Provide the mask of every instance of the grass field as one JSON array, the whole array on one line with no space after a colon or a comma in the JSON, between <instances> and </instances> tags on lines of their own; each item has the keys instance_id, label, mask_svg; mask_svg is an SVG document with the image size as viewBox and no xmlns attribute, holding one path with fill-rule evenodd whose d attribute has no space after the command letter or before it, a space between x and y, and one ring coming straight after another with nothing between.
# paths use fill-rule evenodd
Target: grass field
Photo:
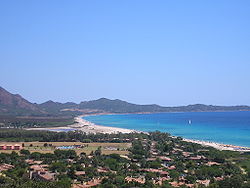
<instances>
[{"instance_id":1,"label":"grass field","mask_svg":"<svg viewBox=\"0 0 250 188\"><path fill-rule=\"evenodd\" d=\"M124 155L128 154L127 148L131 147L131 143L90 143L72 142L0 142L0 145L5 144L20 144L20 145L24 144L24 149L28 150L31 152L49 153L53 153L56 148L55 147L63 146L80 145L84 145L84 147L82 148L78 148L74 149L78 155L83 152L87 154L91 153L91 151L95 151L98 147L101 147L102 153L105 154L110 154L114 153L122 155ZM0 150L0 152L9 153L11 153L13 150ZM52 146L43 147L45 143L49 144L48 145L52 144ZM15 150L17 153L18 151Z\"/></svg>"}]
</instances>

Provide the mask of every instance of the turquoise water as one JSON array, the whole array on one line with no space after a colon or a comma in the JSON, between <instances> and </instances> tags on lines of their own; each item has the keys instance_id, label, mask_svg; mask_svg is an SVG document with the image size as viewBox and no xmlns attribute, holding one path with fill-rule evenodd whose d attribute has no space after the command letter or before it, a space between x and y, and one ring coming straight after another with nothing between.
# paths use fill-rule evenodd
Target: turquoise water
<instances>
[{"instance_id":1,"label":"turquoise water","mask_svg":"<svg viewBox=\"0 0 250 188\"><path fill-rule=\"evenodd\" d=\"M242 146L250 147L250 112L242 112L199 112L177 113L168 113L146 114L135 114L113 115L106 115L88 116L83 118L87 120L100 125L132 129L148 132L157 130L163 132L167 132L175 136L180 136L184 138L217 142L220 143L237 145Z\"/></svg>"}]
</instances>

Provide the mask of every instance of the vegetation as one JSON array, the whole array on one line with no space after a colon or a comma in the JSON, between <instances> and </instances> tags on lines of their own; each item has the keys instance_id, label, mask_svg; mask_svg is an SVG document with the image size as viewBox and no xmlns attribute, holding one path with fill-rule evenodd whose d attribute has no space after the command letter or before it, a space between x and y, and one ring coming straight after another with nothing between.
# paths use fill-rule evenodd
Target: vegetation
<instances>
[{"instance_id":1,"label":"vegetation","mask_svg":"<svg viewBox=\"0 0 250 188\"><path fill-rule=\"evenodd\" d=\"M73 117L20 117L4 116L0 116L0 128L23 128L42 127L53 127L64 126L69 125L74 123L74 121Z\"/></svg>"},{"instance_id":2,"label":"vegetation","mask_svg":"<svg viewBox=\"0 0 250 188\"><path fill-rule=\"evenodd\" d=\"M19 141L30 141L51 142L70 142L74 141L87 142L129 142L134 138L132 137L136 136L144 138L148 138L146 134L137 133L129 134L86 134L80 131L70 132L62 132L40 131L34 131L19 129L1 129L0 134L0 141L14 141L12 142Z\"/></svg>"},{"instance_id":3,"label":"vegetation","mask_svg":"<svg viewBox=\"0 0 250 188\"><path fill-rule=\"evenodd\" d=\"M12 167L0 173L0 187L12 187L16 188L23 187L27 188L34 187L63 187L67 188L79 184L84 184L91 185L102 188L115 187L153 187L151 188L176 186L183 187L194 186L204 187L205 185L211 188L233 188L231 187L244 188L249 187L250 183L250 154L230 151L219 151L213 148L207 147L192 143L185 142L180 138L176 138L165 133L155 132L147 134L138 133L122 134L113 134L109 135L105 134L85 135L79 132L73 133L51 133L42 131L36 133L39 141L48 139L58 141L80 141L88 139L91 142L125 142L132 143L131 147L127 156L116 154L110 154L106 155L102 153L102 148L100 147L88 154L84 153L76 153L76 150L56 150L52 153L47 153L31 152L25 149L21 150L19 155L16 152L0 154L0 165L7 164L12 166ZM18 134L26 138L30 138L35 141L35 137L32 136L32 132L16 130L6 130L0 137L5 140L9 140ZM50 179L42 179L38 177L34 168L39 166L47 173L54 176ZM45 143L40 143L45 147L50 147L51 142Z\"/></svg>"}]
</instances>

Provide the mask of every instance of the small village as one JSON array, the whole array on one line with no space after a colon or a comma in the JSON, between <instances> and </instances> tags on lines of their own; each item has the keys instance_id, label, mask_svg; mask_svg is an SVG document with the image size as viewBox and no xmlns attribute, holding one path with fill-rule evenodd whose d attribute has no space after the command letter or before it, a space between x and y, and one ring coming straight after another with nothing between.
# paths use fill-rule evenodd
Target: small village
<instances>
[{"instance_id":1,"label":"small village","mask_svg":"<svg viewBox=\"0 0 250 188\"><path fill-rule=\"evenodd\" d=\"M134 134L134 136L125 139L121 138L122 142L133 143L126 150L126 154L119 154L119 148L115 147L99 146L94 150L87 153L83 152L79 153L77 149L86 147L86 142L81 145L68 145L56 147L53 153L46 153L32 152L21 147L26 144L18 145L1 145L1 149L6 150L13 150L8 153L0 153L0 176L2 180L11 183L17 176L20 182L25 179L39 184L46 183L50 185L62 182L65 187L79 188L96 187L187 187L191 188L202 187L213 187L225 182L232 183L232 179L235 184L249 185L247 178L247 170L240 166L238 159L244 157L250 157L245 154L231 151L220 151L210 147L204 147L198 144L190 143L184 141L180 138L174 138L165 133L156 132L148 134ZM105 142L110 142L119 141L118 136L106 139ZM103 154L107 149L112 153L109 154ZM46 144L47 148L51 144Z\"/></svg>"}]
</instances>

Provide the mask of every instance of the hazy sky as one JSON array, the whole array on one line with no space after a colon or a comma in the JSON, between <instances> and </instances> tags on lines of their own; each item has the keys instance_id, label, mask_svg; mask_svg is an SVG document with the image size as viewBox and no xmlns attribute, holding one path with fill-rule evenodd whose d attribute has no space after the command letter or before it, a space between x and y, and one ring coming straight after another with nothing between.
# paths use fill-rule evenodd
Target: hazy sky
<instances>
[{"instance_id":1,"label":"hazy sky","mask_svg":"<svg viewBox=\"0 0 250 188\"><path fill-rule=\"evenodd\" d=\"M61 102L70 101L76 102L104 97L113 99L117 98L139 104L148 104L155 103L167 106L172 106L198 103L224 105L246 104L250 106L250 1L211 0L207 1L177 0L168 1L126 0L89 0L69 1L57 0L17 1L1 0L0 8L0 85L11 92L20 94L32 102L40 103L50 99Z\"/></svg>"}]
</instances>

